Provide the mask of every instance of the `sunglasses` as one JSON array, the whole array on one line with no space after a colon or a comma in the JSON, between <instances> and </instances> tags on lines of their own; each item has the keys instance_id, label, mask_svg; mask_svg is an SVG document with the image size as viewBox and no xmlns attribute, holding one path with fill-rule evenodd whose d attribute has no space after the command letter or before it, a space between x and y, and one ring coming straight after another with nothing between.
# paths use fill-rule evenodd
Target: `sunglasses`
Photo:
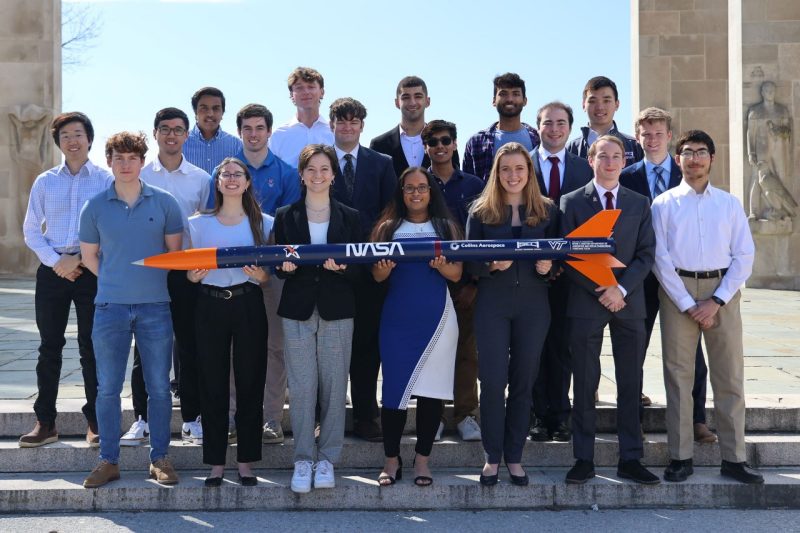
<instances>
[{"instance_id":1,"label":"sunglasses","mask_svg":"<svg viewBox=\"0 0 800 533\"><path fill-rule=\"evenodd\" d=\"M437 138L432 138L428 140L425 144L430 147L434 147L438 146L440 142L444 146L449 146L453 141L452 137L447 136Z\"/></svg>"}]
</instances>

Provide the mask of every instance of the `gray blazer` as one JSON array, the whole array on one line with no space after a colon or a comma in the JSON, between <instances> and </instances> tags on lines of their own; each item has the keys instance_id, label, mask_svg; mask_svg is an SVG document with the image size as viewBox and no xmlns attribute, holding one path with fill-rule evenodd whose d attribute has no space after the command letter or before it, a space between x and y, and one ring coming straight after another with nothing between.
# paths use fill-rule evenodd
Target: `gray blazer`
<instances>
[{"instance_id":1,"label":"gray blazer","mask_svg":"<svg viewBox=\"0 0 800 533\"><path fill-rule=\"evenodd\" d=\"M627 291L626 306L615 315L619 319L644 319L646 315L644 295L642 288L644 280L654 264L655 237L652 225L649 199L624 187L620 187L617 200L617 208L623 210L614 228L613 236L618 251L613 255L627 267L613 269L618 282ZM560 203L561 217L561 233L565 236L604 208L594 186L594 182L590 181L586 186L563 196ZM598 286L570 267L566 266L566 272L572 282L569 291L567 313L568 317L610 319L612 313L599 303L595 288Z\"/></svg>"}]
</instances>

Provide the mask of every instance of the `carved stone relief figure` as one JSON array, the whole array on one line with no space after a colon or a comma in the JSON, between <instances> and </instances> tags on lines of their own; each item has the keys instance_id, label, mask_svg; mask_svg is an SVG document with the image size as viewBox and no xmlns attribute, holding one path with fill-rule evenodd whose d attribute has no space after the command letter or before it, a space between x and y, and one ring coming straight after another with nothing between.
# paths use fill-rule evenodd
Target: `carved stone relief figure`
<instances>
[{"instance_id":1,"label":"carved stone relief figure","mask_svg":"<svg viewBox=\"0 0 800 533\"><path fill-rule=\"evenodd\" d=\"M776 86L774 82L764 81L761 86L762 101L750 107L747 114L747 149L749 161L753 168L752 182L750 187L749 214L750 218L764 220L777 220L795 217L798 205L785 185L791 178L792 160L792 117L787 107L775 101Z\"/></svg>"}]
</instances>

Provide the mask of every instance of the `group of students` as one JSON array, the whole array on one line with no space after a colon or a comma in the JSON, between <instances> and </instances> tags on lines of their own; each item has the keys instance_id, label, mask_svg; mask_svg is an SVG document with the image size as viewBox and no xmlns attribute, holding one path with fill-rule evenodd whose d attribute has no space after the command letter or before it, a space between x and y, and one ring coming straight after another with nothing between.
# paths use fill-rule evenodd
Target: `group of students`
<instances>
[{"instance_id":1,"label":"group of students","mask_svg":"<svg viewBox=\"0 0 800 533\"><path fill-rule=\"evenodd\" d=\"M239 483L257 485L251 466L262 458L262 443L283 442L281 419L287 384L294 445L293 492L335 487L334 467L343 446L349 374L356 437L383 442L386 459L377 481L387 487L402 478L400 444L410 400L416 402L415 485L434 483L428 459L444 427L443 400L454 400L455 424L464 440L481 440L487 457L479 481L488 486L498 483L500 463L505 462L511 484L528 485L521 457L527 440L572 440L576 463L566 476L567 483L583 483L594 476L595 405L603 330L610 327L618 391L619 476L646 485L660 480L642 465L642 366L656 314L661 310L670 463L664 479L683 482L692 472L693 443L716 440L704 424L705 366L699 338L706 337L722 453L722 474L750 484L764 479L745 463L743 367L739 289L751 272L754 249L744 213L736 198L708 184L715 143L704 131L691 130L678 139L675 158L670 158L671 118L663 109L647 108L637 117L635 138L619 132L612 118L620 103L614 82L600 75L586 83L582 99L590 124L568 144L574 114L569 106L553 101L538 109L536 128L520 121L526 103L525 82L513 72L495 77L492 88L499 121L469 139L460 170L455 123L424 118L430 100L425 82L413 75L402 79L395 95L402 122L365 147L359 144L367 109L351 97L333 101L327 122L319 114L325 84L318 71L300 66L287 80L297 116L273 131L272 113L260 104L247 104L237 114L238 139L219 128L226 102L220 89L203 87L192 98L196 126L177 108L160 109L153 121L159 156L145 167L145 134L124 132L110 136L104 149L111 174L87 160L95 132L83 113L63 113L53 120L52 135L66 162L40 175L33 185L24 226L26 242L42 261L36 281L36 317L41 336L35 428L20 439L20 446L37 446L57 440L55 403L69 302L75 302L86 395L87 442L100 448L100 461L83 485L92 489L119 478L120 444L136 444L150 434L150 477L165 485L179 482L168 454L171 408L169 373L173 349L185 440L203 445L203 461L212 467L205 486L222 485L227 445L235 438ZM567 235L604 208L622 210L614 231L617 285L599 287L559 260L450 262L445 255L425 263L339 264L332 258L317 266L292 263L291 245L428 240L541 239ZM132 264L141 258L183 248L246 246L270 243L287 245L287 260L278 267L163 272ZM132 337L141 386L134 385L135 422L121 440L120 399ZM378 369L382 368L382 409L376 406ZM573 378L574 407L567 396Z\"/></svg>"}]
</instances>

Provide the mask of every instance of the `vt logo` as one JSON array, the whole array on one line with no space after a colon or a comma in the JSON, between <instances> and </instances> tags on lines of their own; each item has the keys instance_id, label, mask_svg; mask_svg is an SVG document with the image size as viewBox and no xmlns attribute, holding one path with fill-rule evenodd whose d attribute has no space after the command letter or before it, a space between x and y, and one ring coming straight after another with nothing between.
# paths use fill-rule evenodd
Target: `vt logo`
<instances>
[{"instance_id":1,"label":"vt logo","mask_svg":"<svg viewBox=\"0 0 800 533\"><path fill-rule=\"evenodd\" d=\"M566 241L562 240L550 240L552 241L548 241L548 243L553 250L561 250L566 243Z\"/></svg>"}]
</instances>

